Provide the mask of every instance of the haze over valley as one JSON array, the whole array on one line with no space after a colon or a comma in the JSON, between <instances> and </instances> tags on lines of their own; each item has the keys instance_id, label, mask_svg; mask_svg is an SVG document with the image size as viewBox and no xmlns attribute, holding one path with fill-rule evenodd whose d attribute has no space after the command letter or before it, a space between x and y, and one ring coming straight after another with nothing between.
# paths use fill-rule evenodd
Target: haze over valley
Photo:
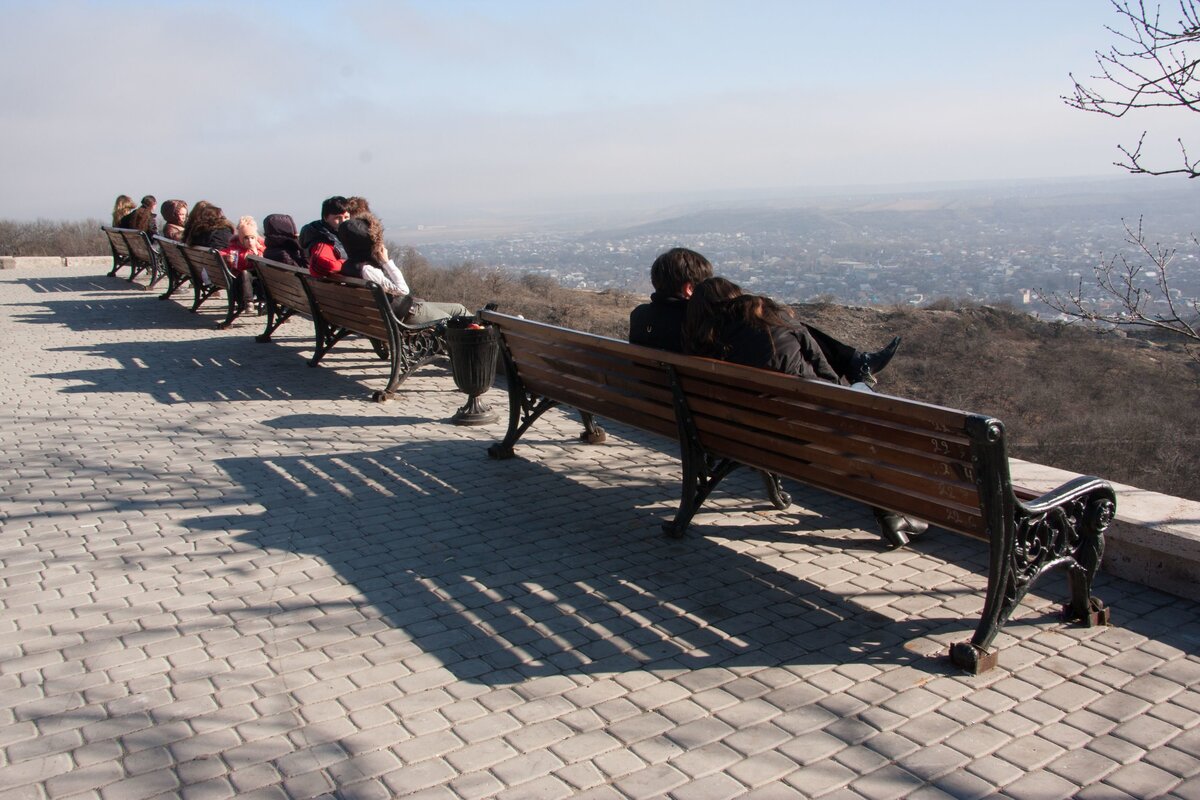
<instances>
[{"instance_id":1,"label":"haze over valley","mask_svg":"<svg viewBox=\"0 0 1200 800\"><path fill-rule=\"evenodd\" d=\"M1094 266L1124 252L1134 259L1125 226L1143 225L1146 242L1176 251L1171 285L1188 297L1200 294L1200 248L1192 241L1200 226L1195 210L1198 188L1185 183L1123 179L997 183L858 193L701 206L663 213L640 224L570 231L562 218L545 217L506 234L439 240L450 231L426 230L389 231L401 243L430 239L417 248L434 264L476 262L484 266L553 277L568 287L649 293L648 267L657 253L679 244L707 254L719 272L752 290L789 303L828 299L851 304L923 304L942 297L1009 303L1037 312L1031 289L1063 290L1089 284Z\"/></svg>"}]
</instances>

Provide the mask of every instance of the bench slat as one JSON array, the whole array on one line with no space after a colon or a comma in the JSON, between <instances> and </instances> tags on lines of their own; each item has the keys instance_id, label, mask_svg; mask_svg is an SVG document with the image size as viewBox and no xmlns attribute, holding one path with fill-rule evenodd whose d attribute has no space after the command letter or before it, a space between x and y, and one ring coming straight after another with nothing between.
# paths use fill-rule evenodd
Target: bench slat
<instances>
[{"instance_id":1,"label":"bench slat","mask_svg":"<svg viewBox=\"0 0 1200 800\"><path fill-rule=\"evenodd\" d=\"M641 429L663 434L674 438L678 435L673 404L667 402L658 402L646 395L630 395L581 378L527 363L521 379L536 393L555 398L569 405Z\"/></svg>"}]
</instances>

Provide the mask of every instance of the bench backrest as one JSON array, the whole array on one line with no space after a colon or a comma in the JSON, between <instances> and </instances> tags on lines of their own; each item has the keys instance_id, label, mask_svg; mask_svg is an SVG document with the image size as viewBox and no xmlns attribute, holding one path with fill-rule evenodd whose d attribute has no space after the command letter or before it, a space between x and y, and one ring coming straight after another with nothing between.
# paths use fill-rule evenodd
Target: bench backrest
<instances>
[{"instance_id":1,"label":"bench backrest","mask_svg":"<svg viewBox=\"0 0 1200 800\"><path fill-rule=\"evenodd\" d=\"M208 282L220 288L228 291L231 277L226 263L219 250L209 247L186 246L182 248L188 263L192 269L193 279L198 281L202 275L207 277Z\"/></svg>"},{"instance_id":2,"label":"bench backrest","mask_svg":"<svg viewBox=\"0 0 1200 800\"><path fill-rule=\"evenodd\" d=\"M973 427L982 432L983 417L909 400L707 359L678 357L674 367L704 448L711 453L873 505L908 514L967 534L986 535L977 484Z\"/></svg>"},{"instance_id":3,"label":"bench backrest","mask_svg":"<svg viewBox=\"0 0 1200 800\"><path fill-rule=\"evenodd\" d=\"M326 324L385 342L391 341L389 327L395 324L394 319L389 319L391 312L386 309L386 300L382 305L376 295L382 296L383 291L361 280L349 278L337 281L301 274L300 279L308 289L314 314L319 314Z\"/></svg>"},{"instance_id":4,"label":"bench backrest","mask_svg":"<svg viewBox=\"0 0 1200 800\"><path fill-rule=\"evenodd\" d=\"M151 247L149 236L145 231L130 229L122 229L121 233L131 257L138 265L148 268L153 268L157 260L156 254Z\"/></svg>"},{"instance_id":5,"label":"bench backrest","mask_svg":"<svg viewBox=\"0 0 1200 800\"><path fill-rule=\"evenodd\" d=\"M250 256L249 260L258 275L271 302L290 309L305 316L311 316L310 304L302 282L301 276L309 274L306 269L257 256Z\"/></svg>"},{"instance_id":6,"label":"bench backrest","mask_svg":"<svg viewBox=\"0 0 1200 800\"><path fill-rule=\"evenodd\" d=\"M185 246L181 242L159 235L155 239L168 269L182 278L191 278L191 272L183 251Z\"/></svg>"},{"instance_id":7,"label":"bench backrest","mask_svg":"<svg viewBox=\"0 0 1200 800\"><path fill-rule=\"evenodd\" d=\"M131 255L129 248L123 235L124 229L102 226L102 229L106 235L114 254L120 258L128 260Z\"/></svg>"},{"instance_id":8,"label":"bench backrest","mask_svg":"<svg viewBox=\"0 0 1200 800\"><path fill-rule=\"evenodd\" d=\"M672 437L679 436L669 375L662 365L663 352L607 338L521 319L485 310L481 318L499 327L507 357L527 391L537 395L553 398L572 406L637 428Z\"/></svg>"},{"instance_id":9,"label":"bench backrest","mask_svg":"<svg viewBox=\"0 0 1200 800\"><path fill-rule=\"evenodd\" d=\"M678 438L674 383L707 453L778 474L872 505L910 514L959 532L987 537L987 514L976 483L981 459L993 473L1000 457L1007 481L1007 462L1003 458L1003 428L998 421L979 415L719 361L665 352L491 312L482 312L483 319L500 327L509 360L526 390L635 427Z\"/></svg>"}]
</instances>

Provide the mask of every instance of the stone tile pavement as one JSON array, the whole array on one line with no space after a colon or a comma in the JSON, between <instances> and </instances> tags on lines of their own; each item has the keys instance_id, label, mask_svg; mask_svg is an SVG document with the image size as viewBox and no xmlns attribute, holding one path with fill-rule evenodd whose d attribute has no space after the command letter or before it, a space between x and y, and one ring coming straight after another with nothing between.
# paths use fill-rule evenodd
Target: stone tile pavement
<instances>
[{"instance_id":1,"label":"stone tile pavement","mask_svg":"<svg viewBox=\"0 0 1200 800\"><path fill-rule=\"evenodd\" d=\"M883 552L864 508L795 486L796 507L772 511L752 476L734 476L681 543L660 538L656 522L672 512L676 462L667 445L614 425L606 446L576 444L577 422L552 412L523 439L518 460L491 463L484 454L503 426L463 430L446 422L461 401L444 366L425 368L387 405L366 400L385 374L365 343L347 344L319 369L306 368L307 322L290 321L275 344L254 343L260 317L216 332L216 311L196 313L100 274L50 267L0 272L0 800L20 798L556 798L1099 798L1200 797L1200 606L1137 584L1102 577L1096 593L1116 609L1111 629L1077 629L1054 619L1066 580L1042 581L1000 638L1001 668L980 678L958 674L936 656L975 627L986 561L983 544L935 529L904 552Z\"/></svg>"}]
</instances>

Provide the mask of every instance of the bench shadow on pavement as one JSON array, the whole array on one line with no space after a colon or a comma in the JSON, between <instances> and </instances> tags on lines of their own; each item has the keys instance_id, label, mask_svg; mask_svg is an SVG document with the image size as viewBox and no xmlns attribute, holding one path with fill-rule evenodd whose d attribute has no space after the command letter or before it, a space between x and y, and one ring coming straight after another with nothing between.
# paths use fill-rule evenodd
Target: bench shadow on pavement
<instances>
[{"instance_id":1,"label":"bench shadow on pavement","mask_svg":"<svg viewBox=\"0 0 1200 800\"><path fill-rule=\"evenodd\" d=\"M132 282L123 278L112 277L105 274L17 278L13 282L24 286L32 292L41 294L50 293L70 293L75 294L92 291L109 293L117 291L130 290L136 291L145 289L145 283Z\"/></svg>"},{"instance_id":2,"label":"bench shadow on pavement","mask_svg":"<svg viewBox=\"0 0 1200 800\"><path fill-rule=\"evenodd\" d=\"M435 656L458 679L497 685L545 675L678 668L863 663L908 664L933 674L954 674L950 664L905 647L909 641L932 635L968 638L976 621L930 612L923 618L894 620L777 568L759 550L778 537L803 542L805 553L787 549L800 562L826 556L856 558L856 542L826 542L820 532L827 519L762 516L760 524L736 529L698 517L692 533L681 542L664 539L656 524L672 512L673 482L613 470L598 463L562 470L525 460L490 462L480 441L408 442L380 450L331 455L220 459L217 463L239 485L256 489L242 501L266 506L262 514L201 517L184 523L197 531L235 531L238 539L259 548L309 554L330 565L345 584L328 596L299 594L259 613L284 613L318 606L326 614L355 609L405 631L422 652ZM757 544L744 553L716 538L742 533ZM861 547L877 555L879 547L864 534ZM919 545L907 557L920 557Z\"/></svg>"},{"instance_id":3,"label":"bench shadow on pavement","mask_svg":"<svg viewBox=\"0 0 1200 800\"><path fill-rule=\"evenodd\" d=\"M36 374L31 377L74 383L58 390L64 393L143 393L163 404L258 400L315 400L346 399L369 401L371 391L387 384L388 366L373 353L365 341L349 343L338 356L326 359L318 368L307 367L307 358L311 353L311 341L258 343L248 336L215 335L204 341L191 340L115 342L53 348L48 352L73 352L95 357L101 365L95 368ZM421 385L421 376L438 368L429 365L404 382L389 406L403 404L405 393L433 389L432 384Z\"/></svg>"}]
</instances>

